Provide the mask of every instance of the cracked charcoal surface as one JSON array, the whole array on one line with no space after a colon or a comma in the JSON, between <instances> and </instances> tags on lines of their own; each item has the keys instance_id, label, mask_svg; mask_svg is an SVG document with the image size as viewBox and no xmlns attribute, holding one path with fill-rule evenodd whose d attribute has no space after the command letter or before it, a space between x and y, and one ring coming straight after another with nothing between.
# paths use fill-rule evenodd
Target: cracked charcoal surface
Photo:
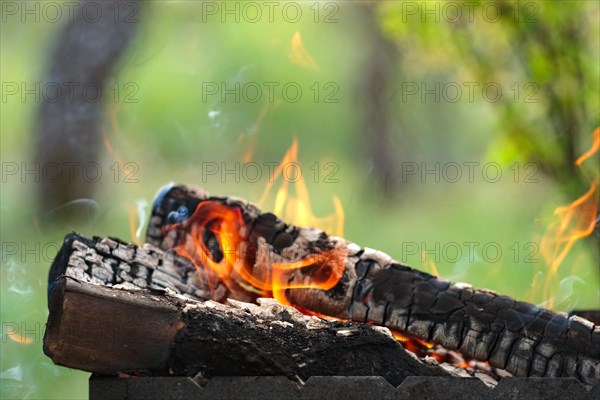
<instances>
[{"instance_id":1,"label":"cracked charcoal surface","mask_svg":"<svg viewBox=\"0 0 600 400\"><path fill-rule=\"evenodd\" d=\"M164 375L195 376L200 372L204 377L238 375L242 376L267 375L284 376L296 381L305 381L312 376L330 375L343 376L381 376L394 385L399 385L407 376L457 376L454 372L446 370L436 363L421 362L405 351L389 333L370 325L336 321L328 322L315 317L308 317L291 308L283 306L272 299L258 299L259 305L231 300L226 305L209 301L205 302L187 301L170 293L153 292L154 301L169 304L178 310L181 324L177 331L166 360L146 368L122 371L139 375ZM53 285L64 281L64 277L73 277L83 282L119 287L127 289L169 289L195 300L201 300L201 290L186 282L185 275L194 269L188 261L149 245L139 247L108 238L88 238L75 234L69 234L49 271L50 293ZM108 265L115 267L98 279L97 270L105 271ZM180 287L174 286L180 276L184 278ZM108 374L103 365L93 365ZM143 295L150 293L146 290L139 292ZM60 347L63 352L73 351ZM127 264L123 258L130 260Z\"/></svg>"},{"instance_id":2,"label":"cracked charcoal surface","mask_svg":"<svg viewBox=\"0 0 600 400\"><path fill-rule=\"evenodd\" d=\"M60 251L50 270L49 281L50 285L61 276L65 263L70 275L82 281L102 285L123 285L130 288L167 290L167 288L192 299L199 300L205 300L210 297L209 289L198 276L196 270L190 261L182 257L161 250L153 246L147 245L140 247L110 238L97 238L89 239L76 234L69 234L66 238Z\"/></svg>"},{"instance_id":3,"label":"cracked charcoal surface","mask_svg":"<svg viewBox=\"0 0 600 400\"><path fill-rule=\"evenodd\" d=\"M336 317L381 325L460 352L465 356L489 362L494 367L505 369L516 376L574 377L589 386L600 379L600 326L580 317L547 310L497 294L491 291L474 289L464 284L452 284L394 261L386 254L371 249L350 252L346 260L344 274L338 285L329 291L313 289L288 289L287 296L292 303L305 309ZM274 253L284 258L289 250L313 252L341 245L357 250L356 245L339 238L330 237L315 229L290 226L269 213L261 213L257 207L240 199L211 197L202 190L188 186L178 185L171 188L155 206L148 232L148 241L166 250L170 249L185 232L174 230L163 236L164 216L183 205L195 205L204 200L216 200L241 210L246 225L251 228L249 237L254 241L263 238L271 245ZM290 233L283 239L277 239L286 232Z\"/></svg>"}]
</instances>

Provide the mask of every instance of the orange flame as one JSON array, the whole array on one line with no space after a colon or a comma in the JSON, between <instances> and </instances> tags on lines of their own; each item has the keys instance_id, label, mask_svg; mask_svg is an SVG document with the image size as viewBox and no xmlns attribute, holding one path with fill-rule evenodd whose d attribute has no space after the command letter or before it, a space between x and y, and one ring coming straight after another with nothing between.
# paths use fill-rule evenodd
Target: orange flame
<instances>
[{"instance_id":1,"label":"orange flame","mask_svg":"<svg viewBox=\"0 0 600 400\"><path fill-rule=\"evenodd\" d=\"M10 339L19 344L30 344L34 341L30 338L13 331L7 331L6 334Z\"/></svg>"},{"instance_id":2,"label":"orange flame","mask_svg":"<svg viewBox=\"0 0 600 400\"><path fill-rule=\"evenodd\" d=\"M257 249L246 234L247 230L240 209L215 201L203 201L198 206L193 216L188 220L186 241L175 246L175 251L193 261L201 277L204 270L209 287L214 291L219 282L223 283L235 298L242 299L247 298L249 292L265 297L272 297L286 305L292 305L284 295L287 289L310 288L328 290L336 285L344 271L345 250L335 248L292 262L271 262L272 253L265 249ZM205 230L210 231L215 237L222 255L221 259L217 261L205 239ZM296 270L311 267L317 267L311 271L309 281L290 273ZM171 230L174 225L166 228Z\"/></svg>"},{"instance_id":3,"label":"orange flame","mask_svg":"<svg viewBox=\"0 0 600 400\"><path fill-rule=\"evenodd\" d=\"M589 158L593 156L600 148L600 127L599 127L594 130L593 135L593 142L591 147L583 154L576 160L575 164L579 166L581 166L584 161Z\"/></svg>"},{"instance_id":4,"label":"orange flame","mask_svg":"<svg viewBox=\"0 0 600 400\"><path fill-rule=\"evenodd\" d=\"M392 334L393 337L399 341L407 343L412 342L416 342L414 345L415 347L418 346L430 349L434 347L434 344L411 336L406 335L398 331L394 330L390 330Z\"/></svg>"},{"instance_id":5,"label":"orange flame","mask_svg":"<svg viewBox=\"0 0 600 400\"><path fill-rule=\"evenodd\" d=\"M305 48L303 44L302 39L300 32L295 32L292 38L291 43L291 48L289 56L290 60L295 64L308 69L318 70L320 68Z\"/></svg>"},{"instance_id":6,"label":"orange flame","mask_svg":"<svg viewBox=\"0 0 600 400\"><path fill-rule=\"evenodd\" d=\"M554 305L554 300L550 294L554 287L554 281L560 267L568 254L578 240L590 235L594 231L598 210L598 177L590 178L590 188L586 193L568 205L556 208L554 213L559 219L549 226L540 243L540 250L549 268L544 285L543 298L549 302L545 305L550 308ZM581 167L583 162L593 156L600 147L600 127L594 130L592 145L586 152L577 159L575 164Z\"/></svg>"},{"instance_id":7,"label":"orange flame","mask_svg":"<svg viewBox=\"0 0 600 400\"><path fill-rule=\"evenodd\" d=\"M256 243L249 237L249 231L244 222L241 210L235 206L226 205L218 201L208 200L199 203L194 215L184 222L186 231L185 240L175 246L175 252L193 261L200 276L204 276L209 287L213 293L219 283L223 283L231 293L234 298L243 299L250 297L273 297L282 304L294 306L286 297L286 289L315 289L328 290L334 287L340 280L344 271L347 250L342 246L307 256L299 260L274 261L284 258L271 252L269 245ZM288 182L285 178L275 198L275 213L280 214L284 209L289 220L299 225L324 227L330 225L336 228L336 233L342 234L343 224L343 212L340 201L335 198L336 216L317 218L312 212L308 198L308 191L302 179L295 179L297 197L288 196ZM262 196L261 202L265 201L275 181L291 163L297 163L298 142L294 140ZM215 248L206 243L207 231L213 236L222 255L218 257ZM181 226L181 223L166 227L167 231Z\"/></svg>"}]
</instances>

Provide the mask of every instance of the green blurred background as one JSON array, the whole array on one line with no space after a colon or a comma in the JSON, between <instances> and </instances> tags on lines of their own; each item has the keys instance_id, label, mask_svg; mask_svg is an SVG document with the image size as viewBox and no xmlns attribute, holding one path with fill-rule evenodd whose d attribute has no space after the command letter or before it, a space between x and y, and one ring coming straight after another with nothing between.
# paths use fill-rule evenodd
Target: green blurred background
<instances>
[{"instance_id":1,"label":"green blurred background","mask_svg":"<svg viewBox=\"0 0 600 400\"><path fill-rule=\"evenodd\" d=\"M55 366L42 352L48 269L64 235L74 229L86 235L110 235L133 241L158 188L170 181L200 184L216 195L235 195L257 202L268 180L266 163L279 162L295 137L299 141L299 158L316 216L333 213L332 196L339 196L345 211L345 237L361 245L379 249L416 268L432 272L432 263L443 278L467 282L562 311L599 308L598 234L579 240L551 282L551 299L542 294L549 267L539 250L540 238L555 219L552 211L587 192L590 177L598 177L598 156L584 163L583 172L572 164L591 145L593 129L599 124L600 10L597 1L495 2L492 9L485 2L474 6L470 15L462 2L450 3L463 9L460 17L444 2L295 2L302 14L298 22L287 21L278 5L270 22L263 3L257 3L265 15L257 22L243 12L244 2L156 1L143 4L135 37L110 78L111 92L102 99L107 113L103 127L101 173L92 199L74 203L89 210L89 218L51 222L36 204L34 175L8 175L6 167L32 162L38 104L32 96L7 95L5 82L32 85L41 81L63 22L3 15L1 31L1 153L3 168L1 199L2 266L0 271L2 336L0 368L1 398L85 398L89 374ZM240 92L240 97L206 94L207 85L258 85L264 89L264 82L292 83L303 90L298 102L291 101L277 88L272 103L265 92L257 102ZM249 183L241 162L250 151L252 161L261 166L262 179ZM8 334L15 331L32 340L30 344L16 343ZM492 88L485 95L481 89L489 82L503 91L499 99ZM463 177L455 181L454 166L458 164ZM298 31L304 48L292 44ZM466 163L476 163L471 181ZM226 6L238 10L237 14L222 14ZM217 14L208 14L207 3L218 8ZM467 84L477 85L470 99ZM220 175L224 167L239 172ZM439 172L421 176L425 168ZM208 174L215 164L219 173ZM495 167L482 175L487 164ZM425 95L423 85L435 94ZM463 94L455 99L457 85Z\"/></svg>"}]
</instances>

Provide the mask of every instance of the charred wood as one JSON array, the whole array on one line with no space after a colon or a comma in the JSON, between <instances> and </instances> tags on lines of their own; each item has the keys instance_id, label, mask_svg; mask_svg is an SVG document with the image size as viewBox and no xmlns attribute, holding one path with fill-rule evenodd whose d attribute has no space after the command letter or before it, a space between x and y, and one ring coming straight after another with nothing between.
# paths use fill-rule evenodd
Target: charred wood
<instances>
[{"instance_id":1,"label":"charred wood","mask_svg":"<svg viewBox=\"0 0 600 400\"><path fill-rule=\"evenodd\" d=\"M44 352L57 364L101 374L127 373L137 375L174 375L195 377L197 381L216 376L285 376L298 382L306 381L309 377L323 375L350 376L381 376L396 386L408 376L456 376L433 362L429 364L418 360L402 348L386 329L370 325L347 322L329 322L322 319L303 315L293 308L283 306L272 299L259 299L259 305L230 300L227 305L210 301L202 302L198 290L185 279L191 265L186 260L149 245L139 247L112 239L88 239L73 233L67 237L51 268L49 279L49 317L44 339ZM178 276L184 282L176 285Z\"/></svg>"},{"instance_id":2,"label":"charred wood","mask_svg":"<svg viewBox=\"0 0 600 400\"><path fill-rule=\"evenodd\" d=\"M590 386L600 379L600 326L580 317L551 311L486 290L476 289L466 284L447 282L399 263L380 251L364 248L340 238L330 236L315 228L302 228L287 224L272 214L262 212L254 205L238 198L228 197L212 197L198 187L175 185L164 189L156 199L147 234L147 241L167 250L187 243L190 229L194 223L194 212L200 203L209 201L219 203L240 211L245 225L249 232L247 236L254 249L267 247L274 261L283 263L333 248L340 248L346 252L344 271L337 285L330 290L310 289L286 289L286 297L295 307L338 318L380 325L459 352L470 358L489 362L492 366L506 370L516 376L553 377L573 377ZM218 283L212 293L212 298L217 301L241 296L243 301L252 301L252 295L237 291ZM302 269L295 269L288 279L297 281L310 280ZM267 267L256 256L252 269L262 274Z\"/></svg>"}]
</instances>

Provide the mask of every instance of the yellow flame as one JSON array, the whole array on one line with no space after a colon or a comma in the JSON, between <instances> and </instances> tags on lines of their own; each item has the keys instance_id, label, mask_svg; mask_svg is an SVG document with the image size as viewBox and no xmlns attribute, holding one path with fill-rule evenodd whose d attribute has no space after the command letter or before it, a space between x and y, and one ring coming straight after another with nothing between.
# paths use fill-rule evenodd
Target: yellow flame
<instances>
[{"instance_id":1,"label":"yellow flame","mask_svg":"<svg viewBox=\"0 0 600 400\"><path fill-rule=\"evenodd\" d=\"M139 246L143 244L142 234L144 226L144 222L147 218L146 217L145 208L148 204L144 201L137 200L136 205L130 205L127 207L128 213L129 229L130 233L131 241Z\"/></svg>"},{"instance_id":2,"label":"yellow flame","mask_svg":"<svg viewBox=\"0 0 600 400\"><path fill-rule=\"evenodd\" d=\"M426 268L431 270L431 274L439 278L440 275L435 264L432 260L427 259L427 257L426 252L422 252L421 257L422 262L424 262Z\"/></svg>"},{"instance_id":3,"label":"yellow flame","mask_svg":"<svg viewBox=\"0 0 600 400\"><path fill-rule=\"evenodd\" d=\"M334 213L323 217L317 217L311 208L309 191L301 172L298 160L298 142L296 138L285 154L280 164L275 168L273 176L269 180L259 201L259 206L263 207L270 196L271 190L279 177L282 182L275 195L273 213L279 216L284 220L299 226L312 226L321 229L329 234L342 237L344 228L344 211L340 199L336 196L332 197ZM289 183L294 183L294 195L290 193Z\"/></svg>"},{"instance_id":4,"label":"yellow flame","mask_svg":"<svg viewBox=\"0 0 600 400\"><path fill-rule=\"evenodd\" d=\"M301 35L298 31L294 33L291 42L291 48L289 56L290 61L299 66L309 69L315 70L319 70L319 66L317 64L305 48L303 44Z\"/></svg>"},{"instance_id":5,"label":"yellow flame","mask_svg":"<svg viewBox=\"0 0 600 400\"><path fill-rule=\"evenodd\" d=\"M16 332L11 331L7 331L6 333L9 338L15 342L21 344L29 344L33 343L33 340Z\"/></svg>"}]
</instances>

